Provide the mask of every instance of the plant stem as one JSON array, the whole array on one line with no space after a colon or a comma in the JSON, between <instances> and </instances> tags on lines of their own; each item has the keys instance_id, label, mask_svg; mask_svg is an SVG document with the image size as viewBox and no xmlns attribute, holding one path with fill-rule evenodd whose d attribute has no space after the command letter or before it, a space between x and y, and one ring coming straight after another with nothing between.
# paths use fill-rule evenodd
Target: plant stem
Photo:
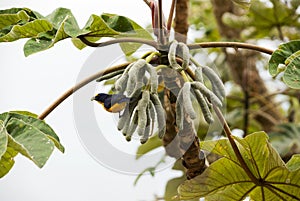
<instances>
[{"instance_id":1,"label":"plant stem","mask_svg":"<svg viewBox=\"0 0 300 201\"><path fill-rule=\"evenodd\" d=\"M260 183L258 179L256 178L247 165L240 152L237 145L234 140L233 136L229 127L226 121L219 108L213 104L213 108L221 124L222 125L225 132L236 156L241 166L244 170L253 183L257 184L255 185L260 185Z\"/></svg>"},{"instance_id":2,"label":"plant stem","mask_svg":"<svg viewBox=\"0 0 300 201\"><path fill-rule=\"evenodd\" d=\"M113 44L120 43L124 43L128 42L137 43L145 44L154 47L156 50L158 47L157 42L150 40L143 39L139 38L118 38L116 39L103 42L97 43L92 42L86 39L87 36L79 36L78 38L86 45L92 47L100 47L107 46Z\"/></svg>"},{"instance_id":3,"label":"plant stem","mask_svg":"<svg viewBox=\"0 0 300 201\"><path fill-rule=\"evenodd\" d=\"M231 47L235 49L241 48L246 49L254 50L256 51L265 53L271 55L273 52L274 51L263 47L262 47L252 44L237 42L202 42L204 43L189 44L188 46L190 50L193 49L206 48L210 48L227 47Z\"/></svg>"},{"instance_id":4,"label":"plant stem","mask_svg":"<svg viewBox=\"0 0 300 201\"><path fill-rule=\"evenodd\" d=\"M46 108L44 112L41 113L38 117L38 118L42 120L46 117L59 105L67 98L75 92L92 81L98 78L103 75L119 70L125 69L130 63L128 63L130 62L114 66L100 71L81 81L79 83L72 87L64 93L47 108Z\"/></svg>"},{"instance_id":5,"label":"plant stem","mask_svg":"<svg viewBox=\"0 0 300 201\"><path fill-rule=\"evenodd\" d=\"M237 49L240 48L253 50L271 55L273 52L273 50L262 47L257 45L245 43L237 42L204 42L202 43L188 44L188 46L190 50L194 49L205 48L212 48L229 47ZM153 47L158 50L158 46L157 42L150 40L143 39L137 38L121 38L108 41L100 43L95 43L87 40L85 36L79 36L78 38L86 45L92 47L101 47L106 46L117 43L123 43L127 42L140 43L148 45Z\"/></svg>"},{"instance_id":6,"label":"plant stem","mask_svg":"<svg viewBox=\"0 0 300 201\"><path fill-rule=\"evenodd\" d=\"M174 12L177 1L178 0L172 0L172 2L169 15L167 23L167 30L170 31L173 19Z\"/></svg>"}]
</instances>

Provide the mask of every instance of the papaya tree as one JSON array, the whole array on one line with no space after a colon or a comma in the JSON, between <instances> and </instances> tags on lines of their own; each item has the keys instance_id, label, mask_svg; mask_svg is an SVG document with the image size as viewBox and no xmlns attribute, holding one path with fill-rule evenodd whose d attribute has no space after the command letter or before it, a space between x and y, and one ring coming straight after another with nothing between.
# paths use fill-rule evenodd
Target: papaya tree
<instances>
[{"instance_id":1,"label":"papaya tree","mask_svg":"<svg viewBox=\"0 0 300 201\"><path fill-rule=\"evenodd\" d=\"M145 0L141 4L148 7L152 23L151 29L144 29L131 19L121 15L104 13L100 15L92 14L84 26L80 26L69 8L58 8L46 16L29 8L13 8L0 10L0 42L5 43L27 38L23 50L26 57L51 48L65 39L69 39L77 49L98 48L100 52L103 47L119 44L125 61L121 64L113 65L92 74L83 79L64 93L39 115L32 112L15 109L11 111L3 111L0 117L0 176L4 177L14 165L14 159L19 153L32 161L40 168L44 166L55 148L64 153L64 147L54 129L45 122L45 118L70 96L94 81L106 87L95 94L83 98L86 103L92 104L90 100L100 103L106 111L117 114L118 118L116 127L125 137L127 141L138 140L141 144L137 150L137 160L151 151L163 147L165 151L164 157L152 167L146 167L138 176L135 183L146 173L155 174L161 164L166 163L167 157L176 159L173 169L184 172L183 176L171 180L167 183L164 197L156 199L171 200L238 200L300 200L300 127L299 122L300 90L300 37L299 0L284 1L278 0L261 1L233 0L219 1L173 0L169 6L169 16L164 17L162 0ZM95 122L81 115L79 123L83 129L78 131L84 133ZM281 44L274 50L267 46L279 41ZM188 31L197 35L190 42ZM142 44L151 48L146 51L142 49ZM269 78L263 75L268 71ZM84 137L91 139L92 135Z\"/></svg>"}]
</instances>

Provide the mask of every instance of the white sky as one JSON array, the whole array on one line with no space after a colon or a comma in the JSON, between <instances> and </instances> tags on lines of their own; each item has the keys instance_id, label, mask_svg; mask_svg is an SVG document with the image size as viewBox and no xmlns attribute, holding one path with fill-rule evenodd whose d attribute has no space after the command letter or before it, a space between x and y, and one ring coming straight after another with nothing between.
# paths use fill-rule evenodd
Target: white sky
<instances>
[{"instance_id":1,"label":"white sky","mask_svg":"<svg viewBox=\"0 0 300 201\"><path fill-rule=\"evenodd\" d=\"M0 201L48 201L53 200L62 201L66 200L79 201L85 200L89 201L108 200L149 201L154 200L154 195L162 196L167 180L179 174L166 170L158 173L154 179L149 176L142 177L137 186L133 187L135 176L130 176L114 172L98 164L84 149L77 135L74 123L72 98L69 98L45 119L56 131L66 149L66 153L62 154L56 149L44 168L39 169L30 161L22 156L17 156L15 164L10 173L0 180ZM89 48L79 51L73 46L70 40L66 40L57 44L51 49L25 58L23 54L23 47L25 40L9 43L0 43L0 90L1 94L0 103L0 113L12 110L28 110L39 114L55 99L74 84L81 68L94 49ZM0 9L6 9L12 7L27 7L37 11L44 15L48 14L58 7L65 7L70 8L81 26L83 26L91 14L114 13L127 16L143 26L150 24L151 19L149 10L142 0L117 0L113 1L95 0L80 1L68 0L53 0L49 1L33 0L0 0ZM166 8L170 1L164 1Z\"/></svg>"}]
</instances>

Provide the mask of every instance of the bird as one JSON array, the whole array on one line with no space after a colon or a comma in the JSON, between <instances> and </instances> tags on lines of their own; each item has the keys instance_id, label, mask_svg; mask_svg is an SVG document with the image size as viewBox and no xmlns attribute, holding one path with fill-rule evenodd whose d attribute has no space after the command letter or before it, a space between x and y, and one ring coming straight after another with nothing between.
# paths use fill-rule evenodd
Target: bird
<instances>
[{"instance_id":1,"label":"bird","mask_svg":"<svg viewBox=\"0 0 300 201\"><path fill-rule=\"evenodd\" d=\"M94 100L101 104L106 111L114 113L119 113L123 110L124 110L127 105L130 101L130 98L129 98L122 94L112 94L100 93L95 96L91 98L91 101L95 101Z\"/></svg>"}]
</instances>

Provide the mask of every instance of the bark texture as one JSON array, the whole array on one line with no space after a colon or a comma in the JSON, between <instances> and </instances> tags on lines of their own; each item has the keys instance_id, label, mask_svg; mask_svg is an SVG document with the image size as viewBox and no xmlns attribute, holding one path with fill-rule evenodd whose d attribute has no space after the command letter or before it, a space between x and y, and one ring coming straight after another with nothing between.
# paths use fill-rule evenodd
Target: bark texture
<instances>
[{"instance_id":1,"label":"bark texture","mask_svg":"<svg viewBox=\"0 0 300 201\"><path fill-rule=\"evenodd\" d=\"M189 0L177 0L176 10L174 24L175 35L175 39L180 42L186 42L186 38L189 26L188 20L189 8Z\"/></svg>"},{"instance_id":2,"label":"bark texture","mask_svg":"<svg viewBox=\"0 0 300 201\"><path fill-rule=\"evenodd\" d=\"M183 130L179 131L176 125L176 103L178 94L184 83L179 73L174 70L170 69L162 69L162 74L164 81L165 85L164 102L164 106L166 113L166 132L163 139L163 144L168 155L177 159L182 159L182 163L186 170L186 175L187 179L191 179L200 174L205 170L205 159L204 154L200 150L199 140L196 134L193 121L189 117L189 116L185 114Z\"/></svg>"}]
</instances>

